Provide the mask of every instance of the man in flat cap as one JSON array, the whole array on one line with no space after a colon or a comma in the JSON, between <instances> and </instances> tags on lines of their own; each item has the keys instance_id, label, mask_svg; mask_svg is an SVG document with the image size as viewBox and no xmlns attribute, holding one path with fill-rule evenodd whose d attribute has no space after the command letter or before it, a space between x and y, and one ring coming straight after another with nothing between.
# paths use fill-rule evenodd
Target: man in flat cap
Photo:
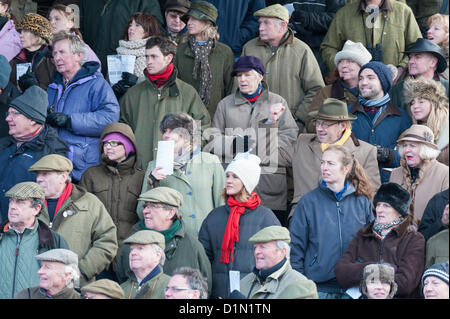
<instances>
[{"instance_id":1,"label":"man in flat cap","mask_svg":"<svg viewBox=\"0 0 450 319\"><path fill-rule=\"evenodd\" d=\"M127 281L120 285L125 294L125 299L164 299L164 289L167 285L170 279L168 275L164 274L162 267L166 259L164 251L165 245L165 239L163 235L158 232L150 230L141 230L132 235L124 241L124 244L130 245L129 264L131 270Z\"/></svg>"},{"instance_id":2,"label":"man in flat cap","mask_svg":"<svg viewBox=\"0 0 450 319\"><path fill-rule=\"evenodd\" d=\"M41 262L42 266L37 272L40 277L39 286L27 288L23 290L15 296L15 299L80 299L80 293L74 288L78 288L79 281L78 256L70 250L66 249L53 249L36 256L35 257L37 261Z\"/></svg>"},{"instance_id":3,"label":"man in flat cap","mask_svg":"<svg viewBox=\"0 0 450 319\"><path fill-rule=\"evenodd\" d=\"M10 102L6 115L6 120L9 130L8 132L9 136L0 139L0 222L7 219L8 209L8 200L4 195L9 189L18 183L28 181L35 181L36 173L28 172L28 168L38 160L48 154L55 154L66 155L69 150L67 144L59 137L54 129L46 125L47 107L48 104L46 92L37 86L32 86L21 95Z\"/></svg>"},{"instance_id":4,"label":"man in flat cap","mask_svg":"<svg viewBox=\"0 0 450 319\"><path fill-rule=\"evenodd\" d=\"M171 276L174 270L180 267L188 267L200 270L202 274L207 280L211 290L211 281L212 275L210 262L202 245L196 238L186 232L181 212L179 210L183 202L183 198L180 192L174 189L166 187L157 187L140 195L138 200L144 202L143 219L133 227L134 231L151 230L164 235L166 261L163 266L164 273ZM124 246L118 260L117 269L117 276L120 282L126 280L126 275L130 268L129 260L130 246Z\"/></svg>"},{"instance_id":5,"label":"man in flat cap","mask_svg":"<svg viewBox=\"0 0 450 319\"><path fill-rule=\"evenodd\" d=\"M270 226L261 230L251 237L248 242L254 242L254 253L256 264L253 272L244 277L240 282L241 292L244 298L251 299L318 299L317 289L315 283L307 278L303 275L292 268L289 261L290 249L290 234L287 228L280 226Z\"/></svg>"},{"instance_id":6,"label":"man in flat cap","mask_svg":"<svg viewBox=\"0 0 450 319\"><path fill-rule=\"evenodd\" d=\"M81 295L82 299L124 299L124 293L122 289L118 283L114 281L107 279L101 279L88 284L81 288Z\"/></svg>"},{"instance_id":7,"label":"man in flat cap","mask_svg":"<svg viewBox=\"0 0 450 319\"><path fill-rule=\"evenodd\" d=\"M46 204L39 219L45 222L52 229L64 237L67 241L70 247L80 258L79 265L81 273L81 286L92 280L111 263L117 252L118 245L115 224L102 202L94 195L88 192L83 188L70 182L69 176L73 167L71 161L65 157L54 154L45 156L28 169L37 174L36 181L45 191Z\"/></svg>"},{"instance_id":8,"label":"man in flat cap","mask_svg":"<svg viewBox=\"0 0 450 319\"><path fill-rule=\"evenodd\" d=\"M289 13L287 9L279 4L275 4L259 10L254 13L254 16L259 17L259 37L252 39L243 46L242 56L256 56L263 62L266 72L264 79L268 86L270 91L280 95L285 99L302 133L306 121L310 104L318 91L325 86L318 63L311 49L306 44L295 37L292 30L288 28L289 18Z\"/></svg>"},{"instance_id":9,"label":"man in flat cap","mask_svg":"<svg viewBox=\"0 0 450 319\"><path fill-rule=\"evenodd\" d=\"M189 10L191 3L189 0L165 0L164 10L165 24L164 26L168 36L171 40L178 44L187 41L187 32L186 23L181 19L183 15L187 13Z\"/></svg>"},{"instance_id":10,"label":"man in flat cap","mask_svg":"<svg viewBox=\"0 0 450 319\"><path fill-rule=\"evenodd\" d=\"M38 285L39 279L37 272L40 267L39 263L34 257L51 249L58 248L70 248L63 237L49 229L47 225L41 221L37 219L44 205L45 197L45 193L41 186L33 182L24 182L14 185L5 195L9 200L8 219L0 224L0 299L13 298L17 293L26 288Z\"/></svg>"}]
</instances>

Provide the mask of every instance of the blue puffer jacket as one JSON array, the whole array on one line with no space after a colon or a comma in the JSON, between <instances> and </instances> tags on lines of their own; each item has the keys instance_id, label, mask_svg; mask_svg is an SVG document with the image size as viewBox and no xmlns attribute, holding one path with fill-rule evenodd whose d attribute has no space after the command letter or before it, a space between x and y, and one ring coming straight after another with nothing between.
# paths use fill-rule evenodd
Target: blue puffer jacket
<instances>
[{"instance_id":1,"label":"blue puffer jacket","mask_svg":"<svg viewBox=\"0 0 450 319\"><path fill-rule=\"evenodd\" d=\"M366 196L356 196L354 187L350 182L346 182L346 188L339 201L334 192L325 186L320 179L318 188L309 192L298 202L289 226L291 238L291 248L290 259L292 267L316 283L318 291L331 293L342 292L334 273L334 267L348 247L349 243L356 235L358 230L373 220L374 218L370 201Z\"/></svg>"},{"instance_id":2,"label":"blue puffer jacket","mask_svg":"<svg viewBox=\"0 0 450 319\"><path fill-rule=\"evenodd\" d=\"M217 9L219 13L217 20L218 30L220 37L220 41L228 45L232 50L235 56L237 57L241 56L242 48L246 42L258 36L259 32L259 28L258 17L253 16L253 13L266 6L264 0L205 0L208 2L213 4Z\"/></svg>"},{"instance_id":3,"label":"blue puffer jacket","mask_svg":"<svg viewBox=\"0 0 450 319\"><path fill-rule=\"evenodd\" d=\"M44 156L51 154L58 154L63 156L67 156L68 148L66 143L60 138L52 127L45 126L42 132L30 141L23 143L19 148L13 137L10 136L0 139L0 222L6 220L8 213L9 199L4 196L8 190L18 183L28 181L36 181L36 172L28 172L28 168Z\"/></svg>"},{"instance_id":4,"label":"blue puffer jacket","mask_svg":"<svg viewBox=\"0 0 450 319\"><path fill-rule=\"evenodd\" d=\"M408 129L412 124L410 117L406 111L397 107L390 102L387 107L382 113L373 126L372 121L369 116L365 113L362 107L358 102L353 105L348 106L348 111L358 117L356 120L352 121L352 131L356 138L364 141L373 145L380 145L392 149L394 155L392 161L389 163L379 163L378 165L380 170L381 182L385 183L389 181L390 173L383 171L384 166L394 168L400 166L400 157L397 150L395 148L397 144L397 140L401 133Z\"/></svg>"},{"instance_id":5,"label":"blue puffer jacket","mask_svg":"<svg viewBox=\"0 0 450 319\"><path fill-rule=\"evenodd\" d=\"M99 62L86 62L65 88L62 75L58 72L54 72L53 83L49 85L47 92L49 101L49 112L61 112L70 115L72 124L72 129L57 128L59 136L69 144L70 151L68 155L69 159L73 162L74 168L72 173L74 180L79 181L83 172L89 167L100 163L98 149L99 138L104 128L109 124L114 122L118 122L120 114L120 107L113 91L109 84L104 78L101 73L97 72L99 66Z\"/></svg>"}]
</instances>

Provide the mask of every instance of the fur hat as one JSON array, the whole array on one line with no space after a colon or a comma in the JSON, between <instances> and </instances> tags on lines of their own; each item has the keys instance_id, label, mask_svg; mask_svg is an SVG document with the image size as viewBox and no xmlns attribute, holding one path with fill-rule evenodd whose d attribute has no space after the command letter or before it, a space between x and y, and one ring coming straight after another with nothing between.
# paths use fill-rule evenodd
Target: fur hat
<instances>
[{"instance_id":1,"label":"fur hat","mask_svg":"<svg viewBox=\"0 0 450 319\"><path fill-rule=\"evenodd\" d=\"M261 159L257 156L252 154L248 153L238 153L232 161L227 167L225 173L230 172L234 173L243 183L245 188L249 194L251 194L259 182L261 170L260 165Z\"/></svg>"},{"instance_id":2,"label":"fur hat","mask_svg":"<svg viewBox=\"0 0 450 319\"><path fill-rule=\"evenodd\" d=\"M412 199L408 191L403 188L398 184L390 182L388 183L382 184L376 193L373 202L375 208L378 202L383 202L387 203L391 206L403 217L407 217L409 213L410 204Z\"/></svg>"},{"instance_id":3,"label":"fur hat","mask_svg":"<svg viewBox=\"0 0 450 319\"><path fill-rule=\"evenodd\" d=\"M421 98L430 101L433 107L448 107L448 97L445 88L441 83L436 81L432 79L418 79L408 78L404 83L404 93L405 101L408 105L414 98Z\"/></svg>"},{"instance_id":4,"label":"fur hat","mask_svg":"<svg viewBox=\"0 0 450 319\"><path fill-rule=\"evenodd\" d=\"M53 37L52 32L52 28L50 22L44 17L38 14L32 13L28 13L30 14L26 14L20 23L18 23L16 28L19 32L19 30L25 30L31 32L36 35L44 39L47 43L51 42Z\"/></svg>"},{"instance_id":5,"label":"fur hat","mask_svg":"<svg viewBox=\"0 0 450 319\"><path fill-rule=\"evenodd\" d=\"M364 267L361 281L360 285L360 289L361 293L367 296L367 287L366 283L367 279L378 279L385 282L390 283L391 287L390 293L387 298L392 299L395 294L396 294L398 287L397 283L395 281L395 269L390 265L386 263L371 263Z\"/></svg>"}]
</instances>

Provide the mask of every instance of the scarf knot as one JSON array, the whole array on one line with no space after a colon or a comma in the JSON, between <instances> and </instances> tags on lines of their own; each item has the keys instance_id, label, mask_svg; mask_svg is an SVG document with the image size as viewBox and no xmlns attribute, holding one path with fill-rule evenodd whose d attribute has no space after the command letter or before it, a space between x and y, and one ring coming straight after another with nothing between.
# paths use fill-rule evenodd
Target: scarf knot
<instances>
[{"instance_id":1,"label":"scarf knot","mask_svg":"<svg viewBox=\"0 0 450 319\"><path fill-rule=\"evenodd\" d=\"M172 74L174 67L173 63L170 63L164 71L158 74L152 74L154 75L149 74L149 73L147 69L145 69L145 74L150 81L154 83L157 87L159 87L163 85L167 82L169 78Z\"/></svg>"}]
</instances>

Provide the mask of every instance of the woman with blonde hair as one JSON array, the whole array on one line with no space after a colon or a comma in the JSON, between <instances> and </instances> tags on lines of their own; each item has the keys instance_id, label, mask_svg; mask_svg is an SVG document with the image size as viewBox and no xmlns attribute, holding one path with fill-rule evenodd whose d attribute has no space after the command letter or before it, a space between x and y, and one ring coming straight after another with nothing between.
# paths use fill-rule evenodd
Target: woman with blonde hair
<instances>
[{"instance_id":1,"label":"woman with blonde hair","mask_svg":"<svg viewBox=\"0 0 450 319\"><path fill-rule=\"evenodd\" d=\"M321 161L321 171L322 175L317 188L309 192L301 198L297 205L290 223L291 243L291 261L292 267L316 283L319 299L346 299L350 298L339 284L333 271L334 267L348 247L349 243L356 236L357 231L374 219L370 200L374 192L372 184L359 163L345 147L337 145L331 145L323 153Z\"/></svg>"},{"instance_id":2,"label":"woman with blonde hair","mask_svg":"<svg viewBox=\"0 0 450 319\"><path fill-rule=\"evenodd\" d=\"M405 81L404 90L405 100L408 104L411 117L414 124L420 124L428 126L433 132L434 136L434 141L441 152L437 160L449 166L449 103L445 88L441 83L430 79L413 79L411 78Z\"/></svg>"},{"instance_id":3,"label":"woman with blonde hair","mask_svg":"<svg viewBox=\"0 0 450 319\"><path fill-rule=\"evenodd\" d=\"M428 18L427 25L428 23L429 28L427 32L427 39L441 47L441 50L447 62L447 67L445 71L440 74L440 75L447 80L449 79L449 70L448 66L449 62L449 14L445 15L438 13Z\"/></svg>"}]
</instances>

